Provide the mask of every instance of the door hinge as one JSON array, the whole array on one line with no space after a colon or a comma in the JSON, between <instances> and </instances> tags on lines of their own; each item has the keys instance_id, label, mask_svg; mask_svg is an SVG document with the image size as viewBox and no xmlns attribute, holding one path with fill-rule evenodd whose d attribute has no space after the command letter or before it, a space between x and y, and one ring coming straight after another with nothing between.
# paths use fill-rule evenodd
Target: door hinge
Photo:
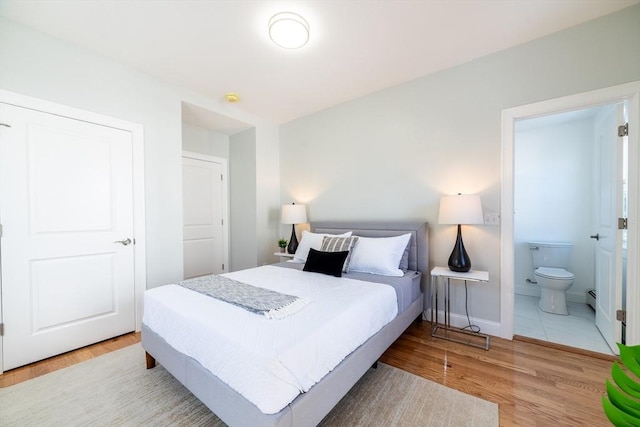
<instances>
[{"instance_id":1,"label":"door hinge","mask_svg":"<svg viewBox=\"0 0 640 427\"><path fill-rule=\"evenodd\" d=\"M0 323L0 336L4 336L4 324L2 323Z\"/></svg>"},{"instance_id":2,"label":"door hinge","mask_svg":"<svg viewBox=\"0 0 640 427\"><path fill-rule=\"evenodd\" d=\"M625 326L626 324L626 310L616 310L616 320L621 321Z\"/></svg>"},{"instance_id":3,"label":"door hinge","mask_svg":"<svg viewBox=\"0 0 640 427\"><path fill-rule=\"evenodd\" d=\"M626 218L618 218L618 229L620 230L624 230L628 229L628 219Z\"/></svg>"},{"instance_id":4,"label":"door hinge","mask_svg":"<svg viewBox=\"0 0 640 427\"><path fill-rule=\"evenodd\" d=\"M628 136L628 123L626 123L623 125L618 126L618 137L621 137Z\"/></svg>"},{"instance_id":5,"label":"door hinge","mask_svg":"<svg viewBox=\"0 0 640 427\"><path fill-rule=\"evenodd\" d=\"M225 264L223 262L222 267L223 272L225 268Z\"/></svg>"},{"instance_id":6,"label":"door hinge","mask_svg":"<svg viewBox=\"0 0 640 427\"><path fill-rule=\"evenodd\" d=\"M221 177L221 181L223 181L223 174L221 174L220 177Z\"/></svg>"},{"instance_id":7,"label":"door hinge","mask_svg":"<svg viewBox=\"0 0 640 427\"><path fill-rule=\"evenodd\" d=\"M0 237L4 236L3 235L3 228L1 223L0 225Z\"/></svg>"}]
</instances>

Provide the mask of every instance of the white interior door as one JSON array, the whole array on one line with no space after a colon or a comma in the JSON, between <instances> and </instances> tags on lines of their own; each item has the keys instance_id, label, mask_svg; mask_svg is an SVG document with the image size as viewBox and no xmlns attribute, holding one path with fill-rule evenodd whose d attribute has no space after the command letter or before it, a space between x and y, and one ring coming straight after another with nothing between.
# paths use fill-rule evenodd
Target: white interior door
<instances>
[{"instance_id":1,"label":"white interior door","mask_svg":"<svg viewBox=\"0 0 640 427\"><path fill-rule=\"evenodd\" d=\"M224 162L211 158L203 160L206 156L190 157L184 156L183 161L183 204L184 226L183 235L184 277L188 278L211 274L218 274L226 271L227 248L225 235L226 223L225 219L226 213L226 166Z\"/></svg>"},{"instance_id":2,"label":"white interior door","mask_svg":"<svg viewBox=\"0 0 640 427\"><path fill-rule=\"evenodd\" d=\"M596 129L596 171L595 218L597 235L595 255L596 305L596 325L614 353L618 354L617 342L621 342L622 332L621 323L616 320L616 310L622 309L622 231L618 230L617 218L622 215L622 144L617 132L618 125L623 123L623 104L618 104L607 110L598 121Z\"/></svg>"},{"instance_id":3,"label":"white interior door","mask_svg":"<svg viewBox=\"0 0 640 427\"><path fill-rule=\"evenodd\" d=\"M3 369L6 370L135 330L134 289L132 137L130 132L105 126L6 104L0 104L0 116L4 125L0 131L0 220L3 226L1 245L3 336Z\"/></svg>"}]
</instances>

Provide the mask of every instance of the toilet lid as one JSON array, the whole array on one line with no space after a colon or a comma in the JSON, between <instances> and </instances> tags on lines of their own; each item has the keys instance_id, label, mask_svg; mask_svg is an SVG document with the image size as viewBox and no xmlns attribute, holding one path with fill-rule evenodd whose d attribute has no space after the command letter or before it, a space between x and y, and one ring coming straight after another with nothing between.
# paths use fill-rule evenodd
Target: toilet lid
<instances>
[{"instance_id":1,"label":"toilet lid","mask_svg":"<svg viewBox=\"0 0 640 427\"><path fill-rule=\"evenodd\" d=\"M570 272L566 271L567 270L560 268L540 267L535 270L535 274L545 278L556 279L573 279L574 275Z\"/></svg>"}]
</instances>

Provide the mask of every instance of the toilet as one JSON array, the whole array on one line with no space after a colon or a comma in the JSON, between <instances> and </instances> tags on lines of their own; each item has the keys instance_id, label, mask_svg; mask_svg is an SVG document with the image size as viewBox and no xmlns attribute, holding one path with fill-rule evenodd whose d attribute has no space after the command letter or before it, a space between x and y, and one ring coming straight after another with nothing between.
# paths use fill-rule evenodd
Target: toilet
<instances>
[{"instance_id":1,"label":"toilet","mask_svg":"<svg viewBox=\"0 0 640 427\"><path fill-rule=\"evenodd\" d=\"M538 242L529 242L529 248L532 256L535 280L541 291L541 296L538 305L542 311L554 314L563 315L568 315L566 300L566 291L570 288L574 281L575 275L566 270L569 260L570 255L574 245L570 243Z\"/></svg>"}]
</instances>

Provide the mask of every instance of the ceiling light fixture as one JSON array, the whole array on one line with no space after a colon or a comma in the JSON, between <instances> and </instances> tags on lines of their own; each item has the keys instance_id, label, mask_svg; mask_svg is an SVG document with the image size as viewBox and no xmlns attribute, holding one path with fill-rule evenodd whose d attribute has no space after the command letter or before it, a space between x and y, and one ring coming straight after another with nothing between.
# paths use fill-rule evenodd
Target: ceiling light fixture
<instances>
[{"instance_id":1,"label":"ceiling light fixture","mask_svg":"<svg viewBox=\"0 0 640 427\"><path fill-rule=\"evenodd\" d=\"M224 95L225 100L230 103L235 103L239 102L240 98L238 94L234 93L228 93Z\"/></svg>"},{"instance_id":2,"label":"ceiling light fixture","mask_svg":"<svg viewBox=\"0 0 640 427\"><path fill-rule=\"evenodd\" d=\"M273 16L269 21L269 35L273 42L280 47L287 49L298 49L305 45L309 39L309 26L306 20L296 13L288 12L282 12Z\"/></svg>"}]
</instances>

